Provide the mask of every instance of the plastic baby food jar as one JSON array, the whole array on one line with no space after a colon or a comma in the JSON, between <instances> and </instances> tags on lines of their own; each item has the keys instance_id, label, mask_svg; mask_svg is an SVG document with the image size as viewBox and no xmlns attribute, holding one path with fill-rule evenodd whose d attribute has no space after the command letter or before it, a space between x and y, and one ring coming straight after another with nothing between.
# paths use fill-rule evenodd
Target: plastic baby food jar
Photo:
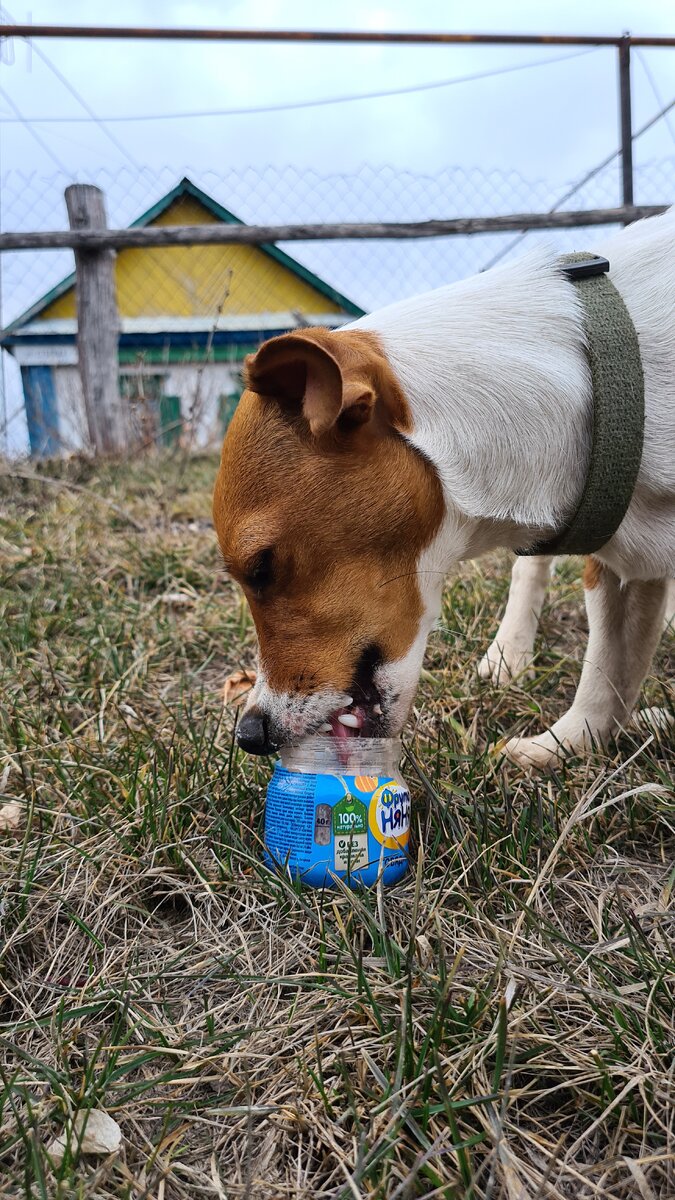
<instances>
[{"instance_id":1,"label":"plastic baby food jar","mask_svg":"<svg viewBox=\"0 0 675 1200\"><path fill-rule=\"evenodd\" d=\"M366 738L350 739L315 736L306 739L298 746L282 750L267 791L264 860L267 865L288 871L292 877L311 887L332 887L338 877L349 887L373 885L381 877L384 885L393 885L404 876L409 866L410 800L408 789L397 768L402 749L399 740Z\"/></svg>"}]
</instances>

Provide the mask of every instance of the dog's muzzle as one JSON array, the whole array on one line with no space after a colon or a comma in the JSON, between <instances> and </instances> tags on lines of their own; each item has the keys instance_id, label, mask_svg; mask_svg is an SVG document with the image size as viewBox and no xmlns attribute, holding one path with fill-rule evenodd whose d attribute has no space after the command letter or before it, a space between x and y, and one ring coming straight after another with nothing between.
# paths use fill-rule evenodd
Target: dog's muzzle
<instances>
[{"instance_id":1,"label":"dog's muzzle","mask_svg":"<svg viewBox=\"0 0 675 1200\"><path fill-rule=\"evenodd\" d=\"M243 714L236 729L236 739L240 748L249 753L260 755L269 755L278 748L278 744L271 736L270 723L268 717L258 708L254 705Z\"/></svg>"}]
</instances>

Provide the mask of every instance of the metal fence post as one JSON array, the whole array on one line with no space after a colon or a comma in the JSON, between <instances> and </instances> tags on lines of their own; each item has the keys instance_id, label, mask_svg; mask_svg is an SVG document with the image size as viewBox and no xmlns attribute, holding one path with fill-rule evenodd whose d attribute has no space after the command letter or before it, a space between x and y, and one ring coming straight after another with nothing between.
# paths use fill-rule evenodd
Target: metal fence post
<instances>
[{"instance_id":1,"label":"metal fence post","mask_svg":"<svg viewBox=\"0 0 675 1200\"><path fill-rule=\"evenodd\" d=\"M630 58L630 37L626 34L618 45L619 67L621 143L622 177L622 193L624 206L633 206L634 200L632 136L631 91Z\"/></svg>"},{"instance_id":2,"label":"metal fence post","mask_svg":"<svg viewBox=\"0 0 675 1200\"><path fill-rule=\"evenodd\" d=\"M114 271L115 251L107 249L80 249L75 251L78 359L91 445L96 453L113 455L126 451L129 445L130 423L128 404L120 394L118 383L118 356L119 318L116 305ZM107 226L104 197L100 189L92 185L74 184L65 189L65 198L71 230L105 230Z\"/></svg>"}]
</instances>

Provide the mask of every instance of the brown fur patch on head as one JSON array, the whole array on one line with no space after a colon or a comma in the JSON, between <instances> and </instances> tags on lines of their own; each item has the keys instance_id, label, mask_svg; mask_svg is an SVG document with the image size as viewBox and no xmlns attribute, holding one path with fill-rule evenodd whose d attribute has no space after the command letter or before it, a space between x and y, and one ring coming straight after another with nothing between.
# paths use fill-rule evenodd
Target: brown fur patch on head
<instances>
[{"instance_id":1,"label":"brown fur patch on head","mask_svg":"<svg viewBox=\"0 0 675 1200\"><path fill-rule=\"evenodd\" d=\"M261 395L269 395L288 409L302 414L312 435L319 437L328 433L353 432L355 426L371 427L368 432L378 434L387 426L403 432L412 429L411 415L403 393L383 351L378 336L370 331L349 330L336 333L322 328L313 328L269 339L246 363L247 388Z\"/></svg>"},{"instance_id":2,"label":"brown fur patch on head","mask_svg":"<svg viewBox=\"0 0 675 1200\"><path fill-rule=\"evenodd\" d=\"M338 413L331 427L319 436L312 434L297 381L294 390L287 363L299 361L293 346L279 373L279 359L270 374L256 358L249 366L249 381L266 392L245 391L226 435L214 496L214 520L224 558L234 577L244 586L255 621L266 678L276 691L312 693L329 687L348 691L360 653L368 646L377 645L385 662L403 657L416 636L423 607L416 574L418 557L440 526L444 509L441 485L432 466L397 431L412 424L405 400L374 334L313 330L287 336L319 345L338 367L341 378L373 393L368 420L353 422ZM266 390L281 378L288 390L284 396L272 395ZM334 410L334 396L326 411Z\"/></svg>"}]
</instances>

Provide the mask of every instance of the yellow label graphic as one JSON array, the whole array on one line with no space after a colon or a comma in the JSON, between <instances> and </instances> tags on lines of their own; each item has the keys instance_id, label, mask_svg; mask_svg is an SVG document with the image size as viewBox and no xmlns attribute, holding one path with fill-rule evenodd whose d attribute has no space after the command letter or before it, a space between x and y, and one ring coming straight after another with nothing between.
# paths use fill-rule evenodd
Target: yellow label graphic
<instances>
[{"instance_id":1,"label":"yellow label graphic","mask_svg":"<svg viewBox=\"0 0 675 1200\"><path fill-rule=\"evenodd\" d=\"M365 792L372 792L377 786L377 776L363 776L359 775L354 778L355 787L358 791Z\"/></svg>"},{"instance_id":2,"label":"yellow label graphic","mask_svg":"<svg viewBox=\"0 0 675 1200\"><path fill-rule=\"evenodd\" d=\"M372 795L369 807L369 828L376 840L389 849L404 848L408 843L410 827L410 797L408 791L396 781L392 780L380 786Z\"/></svg>"}]
</instances>

